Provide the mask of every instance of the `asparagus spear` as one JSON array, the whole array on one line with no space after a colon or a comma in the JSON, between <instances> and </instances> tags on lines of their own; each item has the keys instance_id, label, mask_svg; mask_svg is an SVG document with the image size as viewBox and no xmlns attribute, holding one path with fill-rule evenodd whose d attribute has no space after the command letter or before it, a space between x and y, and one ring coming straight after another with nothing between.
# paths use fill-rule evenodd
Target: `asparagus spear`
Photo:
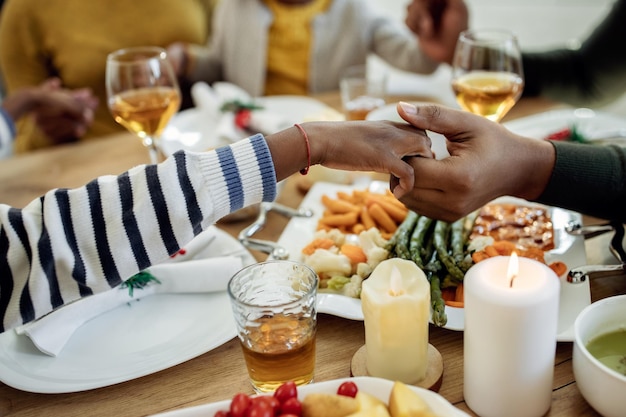
<instances>
[{"instance_id":1,"label":"asparagus spear","mask_svg":"<svg viewBox=\"0 0 626 417\"><path fill-rule=\"evenodd\" d=\"M409 247L409 240L412 232L418 220L419 216L418 214L412 211L409 211L405 219L399 226L395 234L397 237L395 247L395 251L396 255L400 258L409 260L411 259Z\"/></svg>"},{"instance_id":2,"label":"asparagus spear","mask_svg":"<svg viewBox=\"0 0 626 417\"><path fill-rule=\"evenodd\" d=\"M433 220L425 216L421 216L418 220L411 236L409 244L409 250L411 258L420 268L424 268L424 261L426 254L427 256L424 242Z\"/></svg>"},{"instance_id":3,"label":"asparagus spear","mask_svg":"<svg viewBox=\"0 0 626 417\"><path fill-rule=\"evenodd\" d=\"M445 302L442 295L438 273L442 267L438 259L438 255L436 250L433 250L430 256L429 261L424 268L427 277L430 283L431 301L431 315L433 323L437 326L442 327L447 323L447 316L445 312Z\"/></svg>"},{"instance_id":4,"label":"asparagus spear","mask_svg":"<svg viewBox=\"0 0 626 417\"><path fill-rule=\"evenodd\" d=\"M453 258L449 253L447 246L448 234L450 227L449 223L438 221L435 226L434 237L434 245L439 258L451 276L459 282L462 282L464 277L464 272L458 267Z\"/></svg>"}]
</instances>

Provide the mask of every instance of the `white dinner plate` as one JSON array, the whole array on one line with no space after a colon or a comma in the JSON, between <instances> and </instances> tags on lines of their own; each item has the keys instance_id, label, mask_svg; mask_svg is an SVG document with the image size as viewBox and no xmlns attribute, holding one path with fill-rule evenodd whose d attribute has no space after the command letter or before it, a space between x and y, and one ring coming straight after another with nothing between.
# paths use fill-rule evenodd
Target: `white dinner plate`
<instances>
[{"instance_id":1,"label":"white dinner plate","mask_svg":"<svg viewBox=\"0 0 626 417\"><path fill-rule=\"evenodd\" d=\"M585 108L580 108L576 109L566 109L550 111L514 120L503 124L508 129L518 134L535 139L544 139L549 135L567 128L571 128L575 125L582 135L591 140L595 138L609 137L616 134L621 135L626 135L626 119L608 113L600 112ZM612 143L626 145L626 137L598 141L598 143Z\"/></svg>"},{"instance_id":2,"label":"white dinner plate","mask_svg":"<svg viewBox=\"0 0 626 417\"><path fill-rule=\"evenodd\" d=\"M337 388L345 381L351 381L355 383L360 391L370 394L386 403L388 403L390 393L393 386L394 382L389 380L371 377L354 377L321 382L298 387L298 396L301 401L309 393L326 393L333 394L337 392ZM409 388L419 394L429 406L435 415L450 417L467 417L469 415L455 407L439 394L422 388L409 385ZM228 411L231 399L208 404L185 408L155 415L152 417L203 417L212 416L218 411L222 410Z\"/></svg>"},{"instance_id":3,"label":"white dinner plate","mask_svg":"<svg viewBox=\"0 0 626 417\"><path fill-rule=\"evenodd\" d=\"M199 108L190 108L176 114L172 119L164 131L160 142L161 148L167 156L181 149L193 151L201 151L231 144L227 139L218 137L215 133L218 126ZM284 95L280 96L270 96L257 98L253 101L262 106L266 112L284 117L284 128L291 126L295 123L311 120L325 120L334 111L323 103L310 97L291 95Z\"/></svg>"},{"instance_id":4,"label":"white dinner plate","mask_svg":"<svg viewBox=\"0 0 626 417\"><path fill-rule=\"evenodd\" d=\"M321 200L322 195L336 196L337 191L350 192L355 189L360 189L364 187L318 182L312 187L303 200L300 207L311 209L315 215L309 218L291 218L277 243L289 251L290 259L302 261L301 249L312 241L317 223L324 210ZM584 237L568 235L564 230L564 226L570 221L581 221L581 214L558 208L550 208L549 212L554 226L555 249L546 254L546 260L550 262L560 260L567 265L568 270L586 264ZM557 341L573 341L573 324L579 312L591 302L589 283L571 284L566 282L566 274L561 277L561 290ZM318 312L355 320L363 320L363 316L360 299L336 294L318 293ZM445 328L460 331L464 329L464 309L446 306L447 322ZM383 190L388 187L387 183L375 181L369 186L372 191ZM527 203L526 201L509 197L504 197L495 201Z\"/></svg>"},{"instance_id":5,"label":"white dinner plate","mask_svg":"<svg viewBox=\"0 0 626 417\"><path fill-rule=\"evenodd\" d=\"M115 384L150 374L181 363L216 348L236 336L236 329L228 296L225 291L217 293L195 294L155 294L118 307L87 322L76 331L58 356L52 357L40 352L27 336L9 330L0 335L0 380L10 386L25 391L41 393L65 393L83 391ZM216 237L205 250L197 250L189 259L198 259L229 254L242 257L244 264L254 263L256 259L235 239L217 228L209 234ZM197 235L193 242L196 248L201 247L207 233Z\"/></svg>"}]
</instances>

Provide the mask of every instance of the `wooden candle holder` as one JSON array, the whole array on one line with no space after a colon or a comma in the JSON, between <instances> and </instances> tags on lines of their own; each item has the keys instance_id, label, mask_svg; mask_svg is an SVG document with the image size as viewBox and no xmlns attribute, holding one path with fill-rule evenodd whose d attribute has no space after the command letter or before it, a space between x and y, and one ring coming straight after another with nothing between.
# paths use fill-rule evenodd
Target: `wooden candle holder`
<instances>
[{"instance_id":1,"label":"wooden candle holder","mask_svg":"<svg viewBox=\"0 0 626 417\"><path fill-rule=\"evenodd\" d=\"M433 345L429 344L428 347L428 365L426 375L422 380L412 384L412 385L438 392L441 386L443 377L443 362L441 354ZM364 345L354 355L351 362L351 376L373 376L368 373L366 363L366 346Z\"/></svg>"}]
</instances>

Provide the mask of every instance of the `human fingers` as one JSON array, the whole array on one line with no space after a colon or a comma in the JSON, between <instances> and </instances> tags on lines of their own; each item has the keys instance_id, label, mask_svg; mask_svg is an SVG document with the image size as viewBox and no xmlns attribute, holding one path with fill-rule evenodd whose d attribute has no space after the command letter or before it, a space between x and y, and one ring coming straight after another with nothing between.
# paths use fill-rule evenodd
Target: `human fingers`
<instances>
[{"instance_id":1,"label":"human fingers","mask_svg":"<svg viewBox=\"0 0 626 417\"><path fill-rule=\"evenodd\" d=\"M330 123L310 122L302 125L310 137L311 151L313 163L318 163L330 168L363 171L372 171L392 174L400 179L402 189L411 189L413 182L413 175L412 168L402 159L408 156L419 156L432 158L431 141L425 133L405 123L397 123L385 121L375 122L350 122Z\"/></svg>"},{"instance_id":2,"label":"human fingers","mask_svg":"<svg viewBox=\"0 0 626 417\"><path fill-rule=\"evenodd\" d=\"M409 4L407 6L407 14L405 19L405 23L409 29L419 37L422 38L429 38L434 36L434 26L432 17L428 11L428 0L414 0Z\"/></svg>"},{"instance_id":3,"label":"human fingers","mask_svg":"<svg viewBox=\"0 0 626 417\"><path fill-rule=\"evenodd\" d=\"M60 89L62 84L60 78L56 77L51 77L43 81L40 85L40 87L48 91L51 91Z\"/></svg>"}]
</instances>

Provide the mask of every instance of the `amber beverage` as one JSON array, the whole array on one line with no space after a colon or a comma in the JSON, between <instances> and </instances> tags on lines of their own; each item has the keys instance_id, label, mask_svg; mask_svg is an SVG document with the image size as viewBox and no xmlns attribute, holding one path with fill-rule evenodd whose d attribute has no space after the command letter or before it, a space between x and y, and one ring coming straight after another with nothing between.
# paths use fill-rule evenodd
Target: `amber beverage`
<instances>
[{"instance_id":1,"label":"amber beverage","mask_svg":"<svg viewBox=\"0 0 626 417\"><path fill-rule=\"evenodd\" d=\"M513 73L478 71L468 73L463 76L459 77L452 82L452 87L458 102L462 108L475 114L481 115L493 121L500 121L509 110L513 107L521 95L524 83L522 78L518 75Z\"/></svg>"},{"instance_id":2,"label":"amber beverage","mask_svg":"<svg viewBox=\"0 0 626 417\"><path fill-rule=\"evenodd\" d=\"M372 111L376 109L385 105L385 101L381 98L364 96L360 96L355 99L345 103L345 108L346 120L365 120L368 114Z\"/></svg>"},{"instance_id":3,"label":"amber beverage","mask_svg":"<svg viewBox=\"0 0 626 417\"><path fill-rule=\"evenodd\" d=\"M181 95L178 85L178 81L164 49L156 46L141 46L121 49L113 52L107 56L106 69L106 80L107 102L110 111L116 122L122 125L140 138L143 144L148 150L151 164L161 163L162 155L158 142L161 134L172 117L179 109L181 101Z\"/></svg>"},{"instance_id":4,"label":"amber beverage","mask_svg":"<svg viewBox=\"0 0 626 417\"><path fill-rule=\"evenodd\" d=\"M256 321L254 326L248 327L248 343L242 343L243 352L251 381L257 390L265 392L273 391L285 381L292 380L298 385L307 384L313 380L315 364L315 329L311 329L308 319L278 315L270 318L262 318Z\"/></svg>"},{"instance_id":5,"label":"amber beverage","mask_svg":"<svg viewBox=\"0 0 626 417\"><path fill-rule=\"evenodd\" d=\"M347 120L365 120L369 112L385 105L386 83L386 75L383 73L368 73L366 66L354 66L346 69L342 75L340 82L340 89L345 116Z\"/></svg>"},{"instance_id":6,"label":"amber beverage","mask_svg":"<svg viewBox=\"0 0 626 417\"><path fill-rule=\"evenodd\" d=\"M130 131L140 135L160 136L162 132L171 118L178 110L180 106L180 95L176 89L168 87L154 87L127 91L114 96L110 108L112 115L117 122L125 127Z\"/></svg>"},{"instance_id":7,"label":"amber beverage","mask_svg":"<svg viewBox=\"0 0 626 417\"><path fill-rule=\"evenodd\" d=\"M480 29L465 31L461 33L457 42L453 60L451 85L460 106L465 110L497 122L501 120L515 104L521 96L524 86L524 75L522 65L521 52L515 35L509 31L497 29Z\"/></svg>"},{"instance_id":8,"label":"amber beverage","mask_svg":"<svg viewBox=\"0 0 626 417\"><path fill-rule=\"evenodd\" d=\"M252 386L258 392L271 392L286 381L293 381L298 385L309 384L313 379L315 363L316 315L316 301L318 278L315 272L306 265L291 261L280 261L276 260L253 264L241 270L229 281L228 290L238 333Z\"/></svg>"}]
</instances>

